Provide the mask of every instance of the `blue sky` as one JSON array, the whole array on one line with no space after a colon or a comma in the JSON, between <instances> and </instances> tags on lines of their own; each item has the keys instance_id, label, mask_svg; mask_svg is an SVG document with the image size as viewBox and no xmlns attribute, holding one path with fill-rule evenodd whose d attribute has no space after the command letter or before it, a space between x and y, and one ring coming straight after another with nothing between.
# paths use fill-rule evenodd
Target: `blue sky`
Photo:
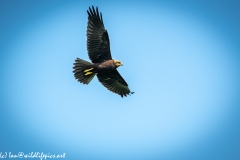
<instances>
[{"instance_id":1,"label":"blue sky","mask_svg":"<svg viewBox=\"0 0 240 160\"><path fill-rule=\"evenodd\" d=\"M239 60L240 42L238 2L206 1L140 1L121 1L116 2L98 1L81 2L75 1L28 1L1 1L0 52L1 61L0 66L1 79L0 88L1 121L0 144L0 152L26 153L33 152L41 152L55 154L66 153L66 159L169 159L174 160L185 159L239 159L240 140L239 97ZM112 57L123 62L124 66L118 69L135 94L124 99L104 88L95 77L89 85L82 85L75 80L72 71L73 62L77 57L88 60L86 45L87 8L92 5L98 6L103 15L104 23L110 37Z\"/></svg>"}]
</instances>

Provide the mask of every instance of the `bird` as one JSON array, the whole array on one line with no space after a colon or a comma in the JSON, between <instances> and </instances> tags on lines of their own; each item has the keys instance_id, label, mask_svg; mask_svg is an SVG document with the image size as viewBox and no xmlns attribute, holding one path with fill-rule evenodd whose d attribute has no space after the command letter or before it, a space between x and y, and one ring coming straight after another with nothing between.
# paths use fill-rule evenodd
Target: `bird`
<instances>
[{"instance_id":1,"label":"bird","mask_svg":"<svg viewBox=\"0 0 240 160\"><path fill-rule=\"evenodd\" d=\"M119 95L123 98L134 93L135 92L131 92L126 81L122 77L116 68L123 66L122 62L118 60L112 59L110 48L110 43L108 33L104 26L102 15L102 13L98 11L98 7L94 8L94 5L87 10L88 17L87 28L87 49L89 58L91 62L78 58L75 60L73 68L74 77L82 84L88 84L96 75L100 83L110 91Z\"/></svg>"}]
</instances>

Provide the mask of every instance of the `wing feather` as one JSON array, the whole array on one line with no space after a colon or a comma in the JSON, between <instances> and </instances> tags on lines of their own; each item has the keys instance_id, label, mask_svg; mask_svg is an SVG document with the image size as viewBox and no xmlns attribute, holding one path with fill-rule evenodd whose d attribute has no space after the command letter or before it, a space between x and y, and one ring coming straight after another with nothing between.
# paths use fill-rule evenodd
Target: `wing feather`
<instances>
[{"instance_id":1,"label":"wing feather","mask_svg":"<svg viewBox=\"0 0 240 160\"><path fill-rule=\"evenodd\" d=\"M120 95L121 97L129 95L134 93L135 92L130 92L130 88L129 90L128 85L126 82L119 73L116 69L110 72L98 73L97 75L98 79L102 84L104 86L109 90L115 93Z\"/></svg>"},{"instance_id":2,"label":"wing feather","mask_svg":"<svg viewBox=\"0 0 240 160\"><path fill-rule=\"evenodd\" d=\"M102 16L101 12L99 15L98 7L96 7L96 11L93 5L91 9L90 6L88 12L87 10L88 16L87 36L87 45L88 53L89 57L93 63L97 63L112 59L110 50L110 46L109 37L107 31L104 27Z\"/></svg>"}]
</instances>

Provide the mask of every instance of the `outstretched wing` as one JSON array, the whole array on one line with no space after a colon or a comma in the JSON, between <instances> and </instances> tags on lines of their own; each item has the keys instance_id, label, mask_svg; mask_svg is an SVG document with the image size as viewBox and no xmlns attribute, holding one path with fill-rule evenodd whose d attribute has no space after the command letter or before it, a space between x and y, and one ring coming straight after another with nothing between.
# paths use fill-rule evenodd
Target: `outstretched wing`
<instances>
[{"instance_id":1,"label":"outstretched wing","mask_svg":"<svg viewBox=\"0 0 240 160\"><path fill-rule=\"evenodd\" d=\"M92 8L89 7L89 10L87 11L88 15L87 37L87 48L89 57L93 63L97 63L102 62L105 60L109 60L112 59L110 49L110 44L108 35L107 31L104 27L102 16L102 14L98 12L98 7L96 7L96 11L92 5Z\"/></svg>"},{"instance_id":2,"label":"outstretched wing","mask_svg":"<svg viewBox=\"0 0 240 160\"><path fill-rule=\"evenodd\" d=\"M116 69L109 72L99 73L97 75L98 79L103 85L104 86L109 90L115 93L120 95L121 97L126 96L130 94L132 94L135 92L130 92L130 88L129 90L128 85L126 82L119 73Z\"/></svg>"}]
</instances>

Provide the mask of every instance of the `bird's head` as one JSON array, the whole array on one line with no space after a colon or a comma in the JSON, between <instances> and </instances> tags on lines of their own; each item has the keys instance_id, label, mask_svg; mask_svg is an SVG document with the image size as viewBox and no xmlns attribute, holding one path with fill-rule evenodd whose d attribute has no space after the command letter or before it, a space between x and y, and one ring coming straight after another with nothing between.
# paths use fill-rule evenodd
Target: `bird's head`
<instances>
[{"instance_id":1,"label":"bird's head","mask_svg":"<svg viewBox=\"0 0 240 160\"><path fill-rule=\"evenodd\" d=\"M114 63L117 67L122 66L123 66L122 62L118 61L119 60L114 60Z\"/></svg>"}]
</instances>

